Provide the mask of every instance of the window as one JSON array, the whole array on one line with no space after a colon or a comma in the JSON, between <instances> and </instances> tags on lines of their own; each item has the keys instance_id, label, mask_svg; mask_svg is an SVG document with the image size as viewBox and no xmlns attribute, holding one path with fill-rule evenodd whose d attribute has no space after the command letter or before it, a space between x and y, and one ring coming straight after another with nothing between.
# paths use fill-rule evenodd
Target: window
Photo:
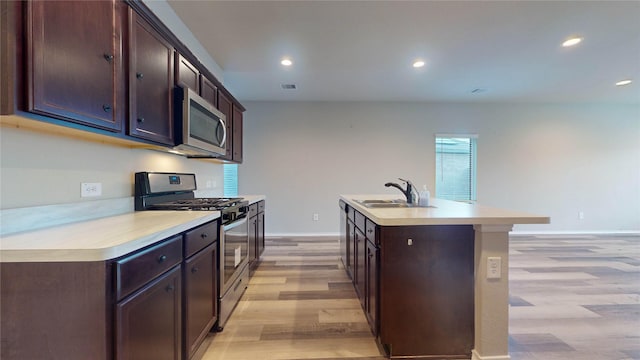
<instances>
[{"instance_id":1,"label":"window","mask_svg":"<svg viewBox=\"0 0 640 360\"><path fill-rule=\"evenodd\" d=\"M238 197L238 183L237 168L237 164L223 164L223 197Z\"/></svg>"},{"instance_id":2,"label":"window","mask_svg":"<svg viewBox=\"0 0 640 360\"><path fill-rule=\"evenodd\" d=\"M461 201L474 201L477 199L476 194L476 179L477 135L436 135L436 197L439 198Z\"/></svg>"}]
</instances>

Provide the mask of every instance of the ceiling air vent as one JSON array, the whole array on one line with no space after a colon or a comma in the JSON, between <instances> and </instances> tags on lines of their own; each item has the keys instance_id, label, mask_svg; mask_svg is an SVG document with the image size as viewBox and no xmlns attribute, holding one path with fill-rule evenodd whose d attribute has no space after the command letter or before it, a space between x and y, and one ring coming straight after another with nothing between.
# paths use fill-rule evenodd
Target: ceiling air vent
<instances>
[{"instance_id":1,"label":"ceiling air vent","mask_svg":"<svg viewBox=\"0 0 640 360\"><path fill-rule=\"evenodd\" d=\"M292 90L297 88L295 84L281 84L282 89L288 89Z\"/></svg>"}]
</instances>

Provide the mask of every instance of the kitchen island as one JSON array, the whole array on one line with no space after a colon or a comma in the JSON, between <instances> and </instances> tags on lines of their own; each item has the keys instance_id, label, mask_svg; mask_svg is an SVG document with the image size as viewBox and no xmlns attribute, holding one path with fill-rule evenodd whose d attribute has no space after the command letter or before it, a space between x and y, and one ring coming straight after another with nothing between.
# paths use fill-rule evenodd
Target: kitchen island
<instances>
[{"instance_id":1,"label":"kitchen island","mask_svg":"<svg viewBox=\"0 0 640 360\"><path fill-rule=\"evenodd\" d=\"M379 343L391 358L403 357L486 360L509 360L508 343L508 235L514 224L549 224L549 217L433 198L430 207L367 207L360 202L371 199L390 200L399 198L392 195L340 195L342 221L341 234L341 253L346 270L351 277L372 330Z\"/></svg>"}]
</instances>

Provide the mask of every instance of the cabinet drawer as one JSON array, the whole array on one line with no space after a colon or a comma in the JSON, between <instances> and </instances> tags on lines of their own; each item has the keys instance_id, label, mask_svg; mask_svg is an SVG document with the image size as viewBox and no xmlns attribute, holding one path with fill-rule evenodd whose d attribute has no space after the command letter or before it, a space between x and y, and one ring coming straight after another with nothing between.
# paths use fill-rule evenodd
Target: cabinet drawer
<instances>
[{"instance_id":1,"label":"cabinet drawer","mask_svg":"<svg viewBox=\"0 0 640 360\"><path fill-rule=\"evenodd\" d=\"M204 248L208 245L218 240L218 222L217 220L210 223L201 226L190 231L186 233L185 238L185 250L184 254L185 258L187 258Z\"/></svg>"},{"instance_id":2,"label":"cabinet drawer","mask_svg":"<svg viewBox=\"0 0 640 360\"><path fill-rule=\"evenodd\" d=\"M265 210L265 201L260 201L258 204L258 213L266 211Z\"/></svg>"},{"instance_id":3,"label":"cabinet drawer","mask_svg":"<svg viewBox=\"0 0 640 360\"><path fill-rule=\"evenodd\" d=\"M366 230L365 235L369 241L371 241L373 244L378 245L377 241L376 240L376 224L369 219L367 217L366 222Z\"/></svg>"},{"instance_id":4,"label":"cabinet drawer","mask_svg":"<svg viewBox=\"0 0 640 360\"><path fill-rule=\"evenodd\" d=\"M360 229L360 231L364 233L366 232L365 221L366 217L357 211L353 211L355 212L355 223L356 227Z\"/></svg>"},{"instance_id":5,"label":"cabinet drawer","mask_svg":"<svg viewBox=\"0 0 640 360\"><path fill-rule=\"evenodd\" d=\"M182 261L182 236L176 236L150 248L134 254L116 262L115 268L116 288L116 297L119 300L166 271Z\"/></svg>"},{"instance_id":6,"label":"cabinet drawer","mask_svg":"<svg viewBox=\"0 0 640 360\"><path fill-rule=\"evenodd\" d=\"M249 205L249 217L252 217L257 215L258 211L258 204L256 203Z\"/></svg>"}]
</instances>

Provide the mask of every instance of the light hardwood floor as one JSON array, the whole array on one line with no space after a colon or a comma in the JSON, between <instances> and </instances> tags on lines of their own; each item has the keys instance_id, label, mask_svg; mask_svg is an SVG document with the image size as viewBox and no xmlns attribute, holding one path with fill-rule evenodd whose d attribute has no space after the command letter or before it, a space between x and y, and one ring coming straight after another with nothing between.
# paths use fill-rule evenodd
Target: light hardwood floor
<instances>
[{"instance_id":1,"label":"light hardwood floor","mask_svg":"<svg viewBox=\"0 0 640 360\"><path fill-rule=\"evenodd\" d=\"M607 360L640 359L640 236L512 236L510 244L510 354L512 360L545 360L566 359ZM248 289L222 332L210 334L202 348L202 360L297 359L344 359L361 360L384 359L372 336L352 285L338 259L338 244L336 239L320 238L268 239L262 263L250 281Z\"/></svg>"}]
</instances>

